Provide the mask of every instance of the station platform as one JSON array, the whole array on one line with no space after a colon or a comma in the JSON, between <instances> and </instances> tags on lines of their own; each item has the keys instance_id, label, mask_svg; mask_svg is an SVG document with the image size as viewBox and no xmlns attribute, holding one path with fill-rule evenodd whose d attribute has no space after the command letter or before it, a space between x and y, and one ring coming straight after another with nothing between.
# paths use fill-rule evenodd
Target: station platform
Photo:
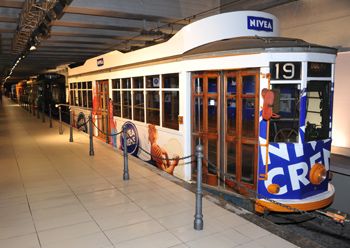
<instances>
[{"instance_id":1,"label":"station platform","mask_svg":"<svg viewBox=\"0 0 350 248\"><path fill-rule=\"evenodd\" d=\"M3 104L0 108L0 247L8 248L13 247L17 248L58 247L90 248L101 247L171 247L175 248L188 247L230 247L251 248L268 247L291 248L297 246L229 211L219 206L207 198L203 198L204 231L197 231L193 229L195 197L194 193L172 182L169 178L156 173L138 159L130 157L129 162L130 181L123 181L123 158L121 153L101 141L95 139L95 156L89 156L89 139L85 133L74 132L74 142L69 142L69 129L66 125L63 136L58 134L58 122L53 122L53 128L49 128L48 120L44 123L15 103L3 97Z\"/></svg>"}]
</instances>

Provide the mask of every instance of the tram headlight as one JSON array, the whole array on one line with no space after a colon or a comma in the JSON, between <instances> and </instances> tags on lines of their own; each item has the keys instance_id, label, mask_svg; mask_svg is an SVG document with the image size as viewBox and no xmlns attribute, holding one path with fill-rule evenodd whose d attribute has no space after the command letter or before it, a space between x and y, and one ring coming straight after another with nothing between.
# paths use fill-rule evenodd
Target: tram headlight
<instances>
[{"instance_id":1,"label":"tram headlight","mask_svg":"<svg viewBox=\"0 0 350 248\"><path fill-rule=\"evenodd\" d=\"M278 194L280 190L280 185L276 184L270 184L269 186L268 184L267 191L271 194Z\"/></svg>"},{"instance_id":2,"label":"tram headlight","mask_svg":"<svg viewBox=\"0 0 350 248\"><path fill-rule=\"evenodd\" d=\"M310 182L315 185L319 185L320 184L325 180L327 176L327 172L324 166L325 165L319 164L321 163L315 163L310 171L309 178L310 178Z\"/></svg>"}]
</instances>

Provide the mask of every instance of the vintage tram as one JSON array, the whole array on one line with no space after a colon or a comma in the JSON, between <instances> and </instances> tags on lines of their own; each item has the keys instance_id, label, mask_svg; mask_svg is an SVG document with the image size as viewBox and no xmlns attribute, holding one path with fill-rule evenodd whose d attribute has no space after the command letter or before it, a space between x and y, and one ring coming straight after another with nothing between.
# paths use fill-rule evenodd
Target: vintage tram
<instances>
[{"instance_id":1,"label":"vintage tram","mask_svg":"<svg viewBox=\"0 0 350 248\"><path fill-rule=\"evenodd\" d=\"M279 37L278 19L271 14L254 11L241 11L215 15L187 25L166 42L127 53L115 51L87 60L84 65L69 69L68 81L70 101L76 116L89 114L91 109L96 127L95 136L105 139L105 134L118 132L124 125L129 131L128 152L142 159L152 162L160 168L186 181L193 179L194 171L189 160L181 161L177 158L193 154L199 139L204 147L204 182L213 185L223 185L245 195L248 189L256 192L256 211L261 212L267 210L285 212L292 211L274 202L305 210L324 208L332 202L335 191L330 181L329 162L331 145L332 111L336 49L308 43L302 40ZM106 140L119 148L121 140L114 137ZM165 157L163 161L158 161L143 150Z\"/></svg>"}]
</instances>

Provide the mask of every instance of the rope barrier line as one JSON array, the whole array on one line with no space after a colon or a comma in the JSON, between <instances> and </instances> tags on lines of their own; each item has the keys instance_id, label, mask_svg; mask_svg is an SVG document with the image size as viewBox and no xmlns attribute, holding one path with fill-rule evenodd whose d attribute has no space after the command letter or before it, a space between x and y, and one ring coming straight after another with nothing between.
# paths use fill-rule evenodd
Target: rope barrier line
<instances>
[{"instance_id":1,"label":"rope barrier line","mask_svg":"<svg viewBox=\"0 0 350 248\"><path fill-rule=\"evenodd\" d=\"M330 221L330 219L314 213L303 210L293 207L290 206L277 201L269 198L259 193L255 190L250 189L240 182L239 182L233 178L233 176L223 173L224 177L228 178L238 185L238 187L244 188L246 190L251 194L251 197L247 198L249 199L255 202L256 202L256 199L263 199L279 206L296 213L305 214L319 219L324 220ZM205 157L202 158L206 161L207 161L208 165L213 166L214 166L216 170L217 172L217 170L216 166ZM222 182L226 184L225 180L221 179L220 173L217 173L218 179ZM331 220L336 223L340 223L340 222L333 219ZM346 222L350 222L350 220L346 219L343 224Z\"/></svg>"},{"instance_id":2,"label":"rope barrier line","mask_svg":"<svg viewBox=\"0 0 350 248\"><path fill-rule=\"evenodd\" d=\"M97 127L97 126L92 120L92 123L98 131L102 133L104 135L111 137L113 137L121 134L123 131L118 132L114 134L110 134L106 135L108 134L106 133Z\"/></svg>"},{"instance_id":3,"label":"rope barrier line","mask_svg":"<svg viewBox=\"0 0 350 248\"><path fill-rule=\"evenodd\" d=\"M140 150L149 155L153 158L151 159L159 159L165 161L170 161L168 160L172 161L176 160L180 161L178 160L183 160L193 157L195 157L195 155L190 155L182 157L174 158L168 158L168 159L154 155L146 150L140 146L137 146L141 149Z\"/></svg>"}]
</instances>

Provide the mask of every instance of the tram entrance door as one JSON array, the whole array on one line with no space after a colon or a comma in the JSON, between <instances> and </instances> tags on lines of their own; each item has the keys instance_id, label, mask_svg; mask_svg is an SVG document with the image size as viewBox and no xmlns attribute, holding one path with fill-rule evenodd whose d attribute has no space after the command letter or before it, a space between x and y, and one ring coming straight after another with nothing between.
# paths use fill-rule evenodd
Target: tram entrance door
<instances>
[{"instance_id":1,"label":"tram entrance door","mask_svg":"<svg viewBox=\"0 0 350 248\"><path fill-rule=\"evenodd\" d=\"M96 93L98 105L96 112L98 120L98 122L97 120L99 130L98 131L98 137L104 139L106 139L106 135L108 126L107 127L108 111L109 87L108 80L102 80L100 81L96 81L96 86L97 88Z\"/></svg>"},{"instance_id":2,"label":"tram entrance door","mask_svg":"<svg viewBox=\"0 0 350 248\"><path fill-rule=\"evenodd\" d=\"M258 90L259 88L259 70L238 70L240 71L198 72L192 73L192 111L193 115L192 126L192 146L194 152L199 140L203 146L204 157L203 164L203 181L208 184L215 185L229 186L244 194L244 189L238 186L242 184L253 189L256 187L257 160L258 146L259 100Z\"/></svg>"}]
</instances>

